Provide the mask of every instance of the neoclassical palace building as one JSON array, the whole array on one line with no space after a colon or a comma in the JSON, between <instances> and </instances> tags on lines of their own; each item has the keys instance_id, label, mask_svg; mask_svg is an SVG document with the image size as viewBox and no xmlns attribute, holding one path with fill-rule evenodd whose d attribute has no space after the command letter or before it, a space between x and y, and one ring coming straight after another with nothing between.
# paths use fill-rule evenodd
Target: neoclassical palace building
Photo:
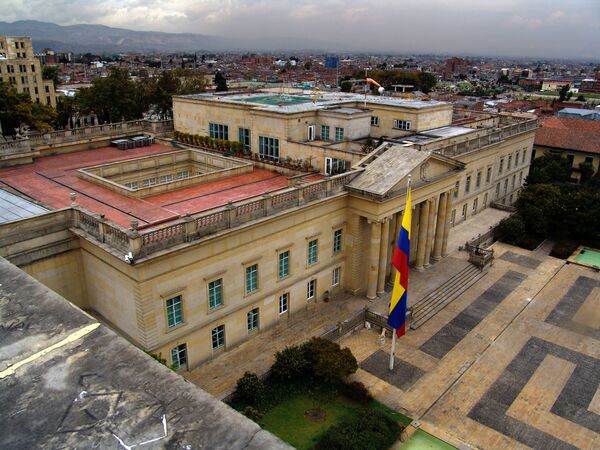
<instances>
[{"instance_id":1,"label":"neoclassical palace building","mask_svg":"<svg viewBox=\"0 0 600 450\"><path fill-rule=\"evenodd\" d=\"M18 197L17 217L7 215L0 227L0 254L75 304L97 316L144 350L161 355L178 368L192 368L341 290L374 299L392 277L390 261L406 199L406 179L411 174L414 204L410 260L416 270L425 270L448 253L448 238L455 224L491 206L506 207L514 202L527 174L537 121L529 116L454 113L451 104L349 94L260 91L251 93L202 94L174 98L174 140L168 123L141 121L29 137L29 141L0 146L0 185L4 197Z\"/></svg>"}]
</instances>

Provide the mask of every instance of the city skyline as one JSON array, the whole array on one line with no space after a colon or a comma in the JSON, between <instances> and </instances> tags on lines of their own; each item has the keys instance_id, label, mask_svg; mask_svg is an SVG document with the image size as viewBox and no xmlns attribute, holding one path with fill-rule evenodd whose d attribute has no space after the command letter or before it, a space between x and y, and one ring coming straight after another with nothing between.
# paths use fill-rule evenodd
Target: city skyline
<instances>
[{"instance_id":1,"label":"city skyline","mask_svg":"<svg viewBox=\"0 0 600 450\"><path fill-rule=\"evenodd\" d=\"M584 59L591 59L600 57L600 47L593 45L600 31L600 4L590 0L535 0L525 3L514 0L481 2L472 0L458 0L449 4L440 0L421 2L408 0L401 3L385 0L373 8L363 2L327 0L318 3L311 0L270 2L257 0L199 1L179 0L169 3L169 8L154 0L110 0L102 3L26 0L0 1L5 21L30 20L50 21L61 25L96 24L139 31L155 31L199 34L225 37L232 40L254 40L257 46L266 45L275 40L306 42L307 48L337 51L369 51L403 53L424 53Z\"/></svg>"}]
</instances>

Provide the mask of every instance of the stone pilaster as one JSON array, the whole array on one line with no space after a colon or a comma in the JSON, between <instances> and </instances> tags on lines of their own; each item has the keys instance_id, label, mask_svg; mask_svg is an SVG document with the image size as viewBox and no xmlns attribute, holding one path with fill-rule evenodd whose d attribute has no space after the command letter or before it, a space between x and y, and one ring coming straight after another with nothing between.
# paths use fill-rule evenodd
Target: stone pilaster
<instances>
[{"instance_id":1,"label":"stone pilaster","mask_svg":"<svg viewBox=\"0 0 600 450\"><path fill-rule=\"evenodd\" d=\"M379 266L377 285L377 294L383 294L385 291L385 285L386 267L389 249L389 238L390 222L389 218L385 218L381 227L381 239L380 243Z\"/></svg>"},{"instance_id":2,"label":"stone pilaster","mask_svg":"<svg viewBox=\"0 0 600 450\"><path fill-rule=\"evenodd\" d=\"M368 299L372 299L376 298L379 265L379 256L381 236L381 223L377 221L369 221L370 229L369 255L368 264L367 297Z\"/></svg>"}]
</instances>

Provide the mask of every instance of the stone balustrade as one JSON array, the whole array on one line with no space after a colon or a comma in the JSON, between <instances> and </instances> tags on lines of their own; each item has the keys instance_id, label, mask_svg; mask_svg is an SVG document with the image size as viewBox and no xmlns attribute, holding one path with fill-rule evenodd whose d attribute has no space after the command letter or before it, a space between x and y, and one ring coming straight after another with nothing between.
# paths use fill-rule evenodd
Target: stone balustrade
<instances>
[{"instance_id":1,"label":"stone balustrade","mask_svg":"<svg viewBox=\"0 0 600 450\"><path fill-rule=\"evenodd\" d=\"M84 127L80 128L30 134L26 138L5 143L0 143L0 156L31 152L31 147L42 147L78 141L84 139L91 139L100 137L107 138L111 138L124 135L145 132L151 132L155 134L162 134L171 132L173 128L173 123L171 120L163 121L157 121L142 119L116 123Z\"/></svg>"},{"instance_id":2,"label":"stone balustrade","mask_svg":"<svg viewBox=\"0 0 600 450\"><path fill-rule=\"evenodd\" d=\"M237 227L314 201L341 193L348 182L364 169L359 169L301 186L294 187L212 209L196 215L188 215L166 224L139 230L137 221L133 220L129 229L111 222L102 215L91 212L77 205L64 209L0 225L0 241L13 242L24 245L35 246L33 242L29 245L25 242L33 236L42 236L51 228L55 232L70 230L81 237L100 243L116 255L124 256L130 252L135 260L172 247L197 240L212 234ZM10 253L1 256L10 257Z\"/></svg>"}]
</instances>

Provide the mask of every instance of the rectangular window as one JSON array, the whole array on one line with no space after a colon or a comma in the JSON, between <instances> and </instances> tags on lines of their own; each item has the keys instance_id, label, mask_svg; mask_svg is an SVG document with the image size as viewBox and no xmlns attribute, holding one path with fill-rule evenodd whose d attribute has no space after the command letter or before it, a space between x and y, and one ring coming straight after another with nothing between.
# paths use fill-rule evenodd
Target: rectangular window
<instances>
[{"instance_id":1,"label":"rectangular window","mask_svg":"<svg viewBox=\"0 0 600 450\"><path fill-rule=\"evenodd\" d=\"M460 181L457 181L455 184L455 188L453 193L453 197L456 198L458 197L460 186Z\"/></svg>"},{"instance_id":2,"label":"rectangular window","mask_svg":"<svg viewBox=\"0 0 600 450\"><path fill-rule=\"evenodd\" d=\"M49 86L46 85L45 88L45 92L48 93L49 93Z\"/></svg>"},{"instance_id":3,"label":"rectangular window","mask_svg":"<svg viewBox=\"0 0 600 450\"><path fill-rule=\"evenodd\" d=\"M174 327L183 323L182 299L180 295L167 300L166 301L167 315L167 319L168 327L170 328Z\"/></svg>"},{"instance_id":4,"label":"rectangular window","mask_svg":"<svg viewBox=\"0 0 600 450\"><path fill-rule=\"evenodd\" d=\"M406 120L402 120L396 119L394 121L394 128L397 129L406 130L410 130L411 128L411 122Z\"/></svg>"},{"instance_id":5,"label":"rectangular window","mask_svg":"<svg viewBox=\"0 0 600 450\"><path fill-rule=\"evenodd\" d=\"M187 351L186 344L181 344L171 350L171 356L173 367L176 369L183 367L187 364Z\"/></svg>"},{"instance_id":6,"label":"rectangular window","mask_svg":"<svg viewBox=\"0 0 600 450\"><path fill-rule=\"evenodd\" d=\"M499 198L500 194L500 183L497 183L495 192L496 196L496 199Z\"/></svg>"},{"instance_id":7,"label":"rectangular window","mask_svg":"<svg viewBox=\"0 0 600 450\"><path fill-rule=\"evenodd\" d=\"M224 325L220 325L213 329L211 333L212 337L212 349L215 350L221 348L225 346L225 327Z\"/></svg>"},{"instance_id":8,"label":"rectangular window","mask_svg":"<svg viewBox=\"0 0 600 450\"><path fill-rule=\"evenodd\" d=\"M469 193L470 191L471 180L471 176L467 176L466 179L465 189L465 193Z\"/></svg>"},{"instance_id":9,"label":"rectangular window","mask_svg":"<svg viewBox=\"0 0 600 450\"><path fill-rule=\"evenodd\" d=\"M521 186L523 182L523 172L522 170L519 174L519 186Z\"/></svg>"},{"instance_id":10,"label":"rectangular window","mask_svg":"<svg viewBox=\"0 0 600 450\"><path fill-rule=\"evenodd\" d=\"M312 141L315 140L316 136L316 126L314 125L309 125L307 129L307 135L308 141Z\"/></svg>"},{"instance_id":11,"label":"rectangular window","mask_svg":"<svg viewBox=\"0 0 600 450\"><path fill-rule=\"evenodd\" d=\"M525 163L526 156L527 150L524 150L522 156L522 163Z\"/></svg>"},{"instance_id":12,"label":"rectangular window","mask_svg":"<svg viewBox=\"0 0 600 450\"><path fill-rule=\"evenodd\" d=\"M341 252L342 248L342 230L340 229L334 231L333 242L333 253L335 254Z\"/></svg>"},{"instance_id":13,"label":"rectangular window","mask_svg":"<svg viewBox=\"0 0 600 450\"><path fill-rule=\"evenodd\" d=\"M593 157L585 157L585 163L593 164Z\"/></svg>"},{"instance_id":14,"label":"rectangular window","mask_svg":"<svg viewBox=\"0 0 600 450\"><path fill-rule=\"evenodd\" d=\"M250 332L258 329L259 325L259 308L255 308L253 309L247 313L247 328L248 332Z\"/></svg>"},{"instance_id":15,"label":"rectangular window","mask_svg":"<svg viewBox=\"0 0 600 450\"><path fill-rule=\"evenodd\" d=\"M242 128L238 128L238 140L243 146L245 152L247 153L251 151L251 146L250 129Z\"/></svg>"},{"instance_id":16,"label":"rectangular window","mask_svg":"<svg viewBox=\"0 0 600 450\"><path fill-rule=\"evenodd\" d=\"M259 136L259 154L261 159L265 159L271 161L279 161L279 139L268 137L263 136Z\"/></svg>"},{"instance_id":17,"label":"rectangular window","mask_svg":"<svg viewBox=\"0 0 600 450\"><path fill-rule=\"evenodd\" d=\"M487 206L488 194L489 193L485 193L483 200L483 206L485 207Z\"/></svg>"},{"instance_id":18,"label":"rectangular window","mask_svg":"<svg viewBox=\"0 0 600 450\"><path fill-rule=\"evenodd\" d=\"M145 187L149 187L155 185L156 185L156 178L151 178L143 180L143 186Z\"/></svg>"},{"instance_id":19,"label":"rectangular window","mask_svg":"<svg viewBox=\"0 0 600 450\"><path fill-rule=\"evenodd\" d=\"M336 159L338 158L325 157L325 175L334 175L344 173L346 170L346 166L350 164L346 160Z\"/></svg>"},{"instance_id":20,"label":"rectangular window","mask_svg":"<svg viewBox=\"0 0 600 450\"><path fill-rule=\"evenodd\" d=\"M320 130L320 139L324 141L328 141L330 138L330 127L327 125L321 125Z\"/></svg>"},{"instance_id":21,"label":"rectangular window","mask_svg":"<svg viewBox=\"0 0 600 450\"><path fill-rule=\"evenodd\" d=\"M289 303L289 293L285 293L279 297L279 313L280 315L287 312L288 311Z\"/></svg>"},{"instance_id":22,"label":"rectangular window","mask_svg":"<svg viewBox=\"0 0 600 450\"><path fill-rule=\"evenodd\" d=\"M254 264L245 268L245 272L246 276L246 281L245 290L246 294L256 291L258 288L258 264Z\"/></svg>"},{"instance_id":23,"label":"rectangular window","mask_svg":"<svg viewBox=\"0 0 600 450\"><path fill-rule=\"evenodd\" d=\"M371 126L379 126L379 117L377 116L371 116Z\"/></svg>"},{"instance_id":24,"label":"rectangular window","mask_svg":"<svg viewBox=\"0 0 600 450\"><path fill-rule=\"evenodd\" d=\"M512 155L509 155L508 157L507 166L507 170L510 170L511 169L512 161Z\"/></svg>"},{"instance_id":25,"label":"rectangular window","mask_svg":"<svg viewBox=\"0 0 600 450\"><path fill-rule=\"evenodd\" d=\"M166 174L168 175L161 176L159 179L159 183L164 183L173 181L173 176L170 174Z\"/></svg>"},{"instance_id":26,"label":"rectangular window","mask_svg":"<svg viewBox=\"0 0 600 450\"><path fill-rule=\"evenodd\" d=\"M289 251L285 251L278 254L278 274L280 280L289 276L289 263L290 253Z\"/></svg>"},{"instance_id":27,"label":"rectangular window","mask_svg":"<svg viewBox=\"0 0 600 450\"><path fill-rule=\"evenodd\" d=\"M335 140L338 141L342 141L344 138L344 128L340 127L336 127L335 130Z\"/></svg>"},{"instance_id":28,"label":"rectangular window","mask_svg":"<svg viewBox=\"0 0 600 450\"><path fill-rule=\"evenodd\" d=\"M136 182L132 182L128 183L125 183L125 187L126 187L130 189L138 189L138 183Z\"/></svg>"},{"instance_id":29,"label":"rectangular window","mask_svg":"<svg viewBox=\"0 0 600 450\"><path fill-rule=\"evenodd\" d=\"M316 280L313 279L307 283L307 300L309 300L314 298L316 293Z\"/></svg>"},{"instance_id":30,"label":"rectangular window","mask_svg":"<svg viewBox=\"0 0 600 450\"><path fill-rule=\"evenodd\" d=\"M455 222L456 210L456 209L453 209L451 212L451 218L450 222L453 226Z\"/></svg>"},{"instance_id":31,"label":"rectangular window","mask_svg":"<svg viewBox=\"0 0 600 450\"><path fill-rule=\"evenodd\" d=\"M176 173L176 179L184 179L189 177L190 176L190 172L187 170L183 171L181 171Z\"/></svg>"},{"instance_id":32,"label":"rectangular window","mask_svg":"<svg viewBox=\"0 0 600 450\"><path fill-rule=\"evenodd\" d=\"M481 184L482 173L480 170L477 174L476 181L476 188L479 188Z\"/></svg>"},{"instance_id":33,"label":"rectangular window","mask_svg":"<svg viewBox=\"0 0 600 450\"><path fill-rule=\"evenodd\" d=\"M228 126L226 125L213 123L209 123L209 136L214 139L218 139L227 140L229 139L228 132Z\"/></svg>"},{"instance_id":34,"label":"rectangular window","mask_svg":"<svg viewBox=\"0 0 600 450\"><path fill-rule=\"evenodd\" d=\"M499 169L498 174L502 174L503 170L504 163L504 159L501 159L499 165Z\"/></svg>"},{"instance_id":35,"label":"rectangular window","mask_svg":"<svg viewBox=\"0 0 600 450\"><path fill-rule=\"evenodd\" d=\"M307 264L310 265L317 263L318 257L317 251L318 241L317 239L308 242L307 257Z\"/></svg>"},{"instance_id":36,"label":"rectangular window","mask_svg":"<svg viewBox=\"0 0 600 450\"><path fill-rule=\"evenodd\" d=\"M478 200L479 199L475 198L473 204L473 213L476 213L478 204Z\"/></svg>"},{"instance_id":37,"label":"rectangular window","mask_svg":"<svg viewBox=\"0 0 600 450\"><path fill-rule=\"evenodd\" d=\"M465 218L467 214L467 209L468 205L465 203L463 206L461 216L463 218Z\"/></svg>"},{"instance_id":38,"label":"rectangular window","mask_svg":"<svg viewBox=\"0 0 600 450\"><path fill-rule=\"evenodd\" d=\"M572 169L574 160L574 155L572 154L567 154L566 157L569 162L569 165Z\"/></svg>"},{"instance_id":39,"label":"rectangular window","mask_svg":"<svg viewBox=\"0 0 600 450\"><path fill-rule=\"evenodd\" d=\"M340 282L341 269L342 268L338 267L334 269L332 273L332 286L338 286Z\"/></svg>"},{"instance_id":40,"label":"rectangular window","mask_svg":"<svg viewBox=\"0 0 600 450\"><path fill-rule=\"evenodd\" d=\"M520 152L516 152L515 157L515 167L517 167L519 163L519 160Z\"/></svg>"},{"instance_id":41,"label":"rectangular window","mask_svg":"<svg viewBox=\"0 0 600 450\"><path fill-rule=\"evenodd\" d=\"M490 166L488 169L487 167L486 178L486 184L490 183L491 179L492 172L492 168Z\"/></svg>"},{"instance_id":42,"label":"rectangular window","mask_svg":"<svg viewBox=\"0 0 600 450\"><path fill-rule=\"evenodd\" d=\"M509 181L507 177L504 182L504 193L506 194L508 189L508 185Z\"/></svg>"},{"instance_id":43,"label":"rectangular window","mask_svg":"<svg viewBox=\"0 0 600 450\"><path fill-rule=\"evenodd\" d=\"M512 180L512 189L514 189L515 188L516 176L517 175L513 175Z\"/></svg>"},{"instance_id":44,"label":"rectangular window","mask_svg":"<svg viewBox=\"0 0 600 450\"><path fill-rule=\"evenodd\" d=\"M209 310L215 309L223 305L222 290L222 279L218 279L208 283L208 292L209 306Z\"/></svg>"}]
</instances>

